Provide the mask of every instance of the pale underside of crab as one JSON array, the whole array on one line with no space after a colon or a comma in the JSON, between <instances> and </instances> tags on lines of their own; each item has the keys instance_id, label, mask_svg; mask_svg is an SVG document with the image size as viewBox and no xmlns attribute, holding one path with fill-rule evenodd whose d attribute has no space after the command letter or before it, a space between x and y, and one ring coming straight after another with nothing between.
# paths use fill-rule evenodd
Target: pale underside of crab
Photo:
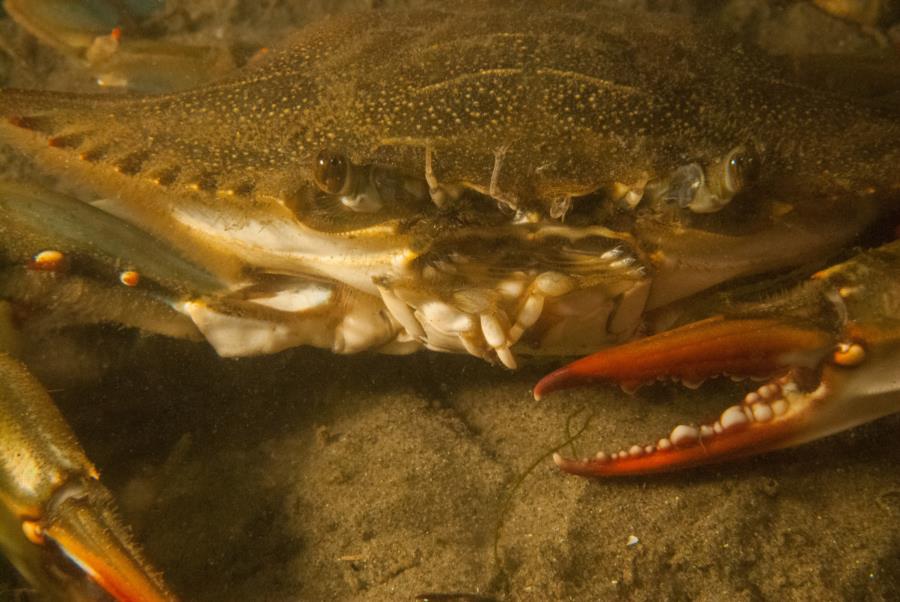
<instances>
[{"instance_id":1,"label":"pale underside of crab","mask_svg":"<svg viewBox=\"0 0 900 602\"><path fill-rule=\"evenodd\" d=\"M308 344L342 353L432 350L466 353L515 369L522 355L571 356L622 343L551 374L534 389L537 396L579 381L612 381L631 389L663 377L694 384L718 375L772 379L708 425L680 425L656 442L579 461L556 458L563 469L585 475L632 474L695 465L798 444L898 410L900 253L884 223L897 213L900 124L891 108L865 107L797 85L762 58L725 42L674 17L613 11L534 11L521 9L371 13L332 18L300 32L233 75L187 91L156 95L92 95L0 89L0 137L79 192L79 198L12 182L0 186L0 227L4 233L2 295L17 305L57 309L74 322L111 321L173 336L206 339L222 356L247 356ZM49 401L14 361L2 360L7 381L3 493L10 518L8 553L36 583L64 579L39 567L35 550L52 542L116 599L170 599L171 594L114 523L93 470ZM760 275L796 268L802 272L828 256L848 260L800 282L769 289ZM851 258L846 248L857 241L882 247ZM705 292L737 280L746 286L722 296ZM66 287L79 290L80 305L72 308ZM10 460L30 453L31 469ZM100 555L95 546L120 550Z\"/></svg>"}]
</instances>

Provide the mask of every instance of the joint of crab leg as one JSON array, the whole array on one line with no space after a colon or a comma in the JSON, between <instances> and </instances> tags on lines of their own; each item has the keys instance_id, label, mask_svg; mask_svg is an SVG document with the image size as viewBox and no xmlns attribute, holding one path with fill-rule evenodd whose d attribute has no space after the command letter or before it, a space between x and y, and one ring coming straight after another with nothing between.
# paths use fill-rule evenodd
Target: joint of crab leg
<instances>
[{"instance_id":1,"label":"joint of crab leg","mask_svg":"<svg viewBox=\"0 0 900 602\"><path fill-rule=\"evenodd\" d=\"M535 324L543 311L544 303L544 296L539 294L533 294L528 296L518 314L516 319L516 323L510 328L509 337L510 344L515 344L519 340L526 330Z\"/></svg>"},{"instance_id":2,"label":"joint of crab leg","mask_svg":"<svg viewBox=\"0 0 900 602\"><path fill-rule=\"evenodd\" d=\"M95 599L97 586L102 587L112 598L121 602L166 602L174 599L158 575L148 565L113 511L111 496L97 479L97 473L77 443L70 429L46 393L21 364L0 353L0 458L4 459L0 466L0 545L4 554L25 577L41 590L53 593L53 599ZM72 563L80 570L72 572ZM62 553L47 553L55 549Z\"/></svg>"},{"instance_id":3,"label":"joint of crab leg","mask_svg":"<svg viewBox=\"0 0 900 602\"><path fill-rule=\"evenodd\" d=\"M387 286L381 285L377 285L379 292L384 303L388 310L406 330L409 335L416 340L421 341L425 340L426 334L421 324L416 318L412 309L409 305L397 296L396 293Z\"/></svg>"},{"instance_id":4,"label":"joint of crab leg","mask_svg":"<svg viewBox=\"0 0 900 602\"><path fill-rule=\"evenodd\" d=\"M460 196L461 190L458 186L440 184L433 170L433 157L434 151L431 144L427 143L425 147L425 179L429 189L429 194L432 201L437 207L443 207L450 201Z\"/></svg>"},{"instance_id":5,"label":"joint of crab leg","mask_svg":"<svg viewBox=\"0 0 900 602\"><path fill-rule=\"evenodd\" d=\"M31 542L37 545L43 545L46 540L43 529L39 521L26 519L22 521L22 530L26 538Z\"/></svg>"},{"instance_id":6,"label":"joint of crab leg","mask_svg":"<svg viewBox=\"0 0 900 602\"><path fill-rule=\"evenodd\" d=\"M131 601L141 600L160 601L173 599L163 588L156 575L148 571L143 560L137 556L129 536L118 523L118 519L109 510L111 503L110 494L95 480L86 480L81 483L70 485L59 494L60 499L48 513L43 530L45 538L54 542L64 554L116 600Z\"/></svg>"},{"instance_id":7,"label":"joint of crab leg","mask_svg":"<svg viewBox=\"0 0 900 602\"><path fill-rule=\"evenodd\" d=\"M515 194L505 193L500 190L499 181L501 171L507 153L509 149L509 145L505 144L495 149L494 154L494 164L492 170L488 191L488 195L502 205L513 211L517 210L519 204ZM534 219L526 215L522 215L523 221L530 222Z\"/></svg>"},{"instance_id":8,"label":"joint of crab leg","mask_svg":"<svg viewBox=\"0 0 900 602\"><path fill-rule=\"evenodd\" d=\"M601 351L563 367L543 378L533 389L537 399L550 392L590 382L613 381L631 389L660 378L673 378L696 384L707 378L725 374L737 376L766 377L792 366L814 367L832 346L832 337L824 331L793 326L773 319L726 319L719 317L693 323L667 332Z\"/></svg>"},{"instance_id":9,"label":"joint of crab leg","mask_svg":"<svg viewBox=\"0 0 900 602\"><path fill-rule=\"evenodd\" d=\"M498 198L499 192L499 178L502 165L509 147L508 145L502 145L495 150L494 163L490 180L489 189L489 195L494 198Z\"/></svg>"},{"instance_id":10,"label":"joint of crab leg","mask_svg":"<svg viewBox=\"0 0 900 602\"><path fill-rule=\"evenodd\" d=\"M485 341L495 352L498 358L503 365L510 369L516 369L517 363L513 354L510 350L510 344L507 333L510 329L505 327L501 320L497 315L486 313L482 313L480 317L481 327Z\"/></svg>"},{"instance_id":11,"label":"joint of crab leg","mask_svg":"<svg viewBox=\"0 0 900 602\"><path fill-rule=\"evenodd\" d=\"M518 342L526 330L535 324L540 318L544 309L546 299L560 297L572 291L575 287L574 281L566 275L556 272L543 272L534 279L529 291L516 316L515 322L508 332L508 339L510 347Z\"/></svg>"}]
</instances>

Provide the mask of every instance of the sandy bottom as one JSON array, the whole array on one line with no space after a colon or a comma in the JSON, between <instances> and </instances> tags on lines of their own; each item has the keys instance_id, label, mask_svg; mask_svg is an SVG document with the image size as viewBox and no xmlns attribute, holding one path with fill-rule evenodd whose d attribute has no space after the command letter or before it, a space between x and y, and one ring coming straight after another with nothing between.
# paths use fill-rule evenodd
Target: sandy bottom
<instances>
[{"instance_id":1,"label":"sandy bottom","mask_svg":"<svg viewBox=\"0 0 900 602\"><path fill-rule=\"evenodd\" d=\"M346 358L303 349L263 359L223 361L197 345L139 338L127 343L128 362L109 371L96 388L69 388L56 394L148 552L185 600L408 600L427 592L480 594L496 600L765 600L888 600L900 593L900 449L895 444L900 415L810 445L728 465L651 478L599 481L561 475L546 454L566 440L566 421L574 431L592 417L574 452L579 455L653 439L679 422L708 419L741 394L733 383L711 383L692 393L673 386L655 386L634 397L606 388L562 393L536 403L529 393L542 367L507 373L467 358L430 354L401 358L366 356Z\"/></svg>"},{"instance_id":2,"label":"sandy bottom","mask_svg":"<svg viewBox=\"0 0 900 602\"><path fill-rule=\"evenodd\" d=\"M100 356L86 364L80 346L66 354L67 344L40 342L28 353L35 364L55 357L56 371L41 374L115 494L138 538L183 600L247 601L332 600L410 601L427 592L461 594L432 600L674 600L884 600L900 598L900 415L807 446L728 465L651 478L599 481L566 476L557 470L548 456L590 417L585 433L562 452L577 455L655 440L677 423L707 420L740 398L744 389L732 383L709 383L696 392L659 384L631 397L611 388L564 392L537 403L529 389L552 365L530 365L513 374L469 358L427 353L406 357L339 357L305 348L259 359L223 361L205 346L125 333L91 333L88 343ZM0 600L14 599L17 585L9 569L0 569ZM71 374L97 372L87 385L72 381Z\"/></svg>"}]
</instances>

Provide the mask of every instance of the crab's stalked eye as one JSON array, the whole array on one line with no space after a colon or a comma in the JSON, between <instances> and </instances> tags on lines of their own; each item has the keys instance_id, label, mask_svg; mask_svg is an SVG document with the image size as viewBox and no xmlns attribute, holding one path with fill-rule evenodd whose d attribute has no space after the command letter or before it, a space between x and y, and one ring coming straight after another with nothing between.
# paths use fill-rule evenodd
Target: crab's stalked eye
<instances>
[{"instance_id":1,"label":"crab's stalked eye","mask_svg":"<svg viewBox=\"0 0 900 602\"><path fill-rule=\"evenodd\" d=\"M751 148L742 145L735 148L725 157L723 168L722 188L724 193L736 194L751 184L758 178L760 170L760 160L756 152Z\"/></svg>"},{"instance_id":2,"label":"crab's stalked eye","mask_svg":"<svg viewBox=\"0 0 900 602\"><path fill-rule=\"evenodd\" d=\"M681 208L686 208L695 213L714 213L728 205L737 194L751 185L759 177L761 161L753 146L739 145L704 168L699 163L692 163L678 167L666 179L658 180L649 187L649 198L676 205Z\"/></svg>"},{"instance_id":3,"label":"crab's stalked eye","mask_svg":"<svg viewBox=\"0 0 900 602\"><path fill-rule=\"evenodd\" d=\"M374 213L379 211L383 205L382 194L373 178L377 169L372 166L362 166L354 164L345 155L329 150L322 150L316 158L314 169L314 178L316 186L322 191L331 196L337 196L343 206L355 212L364 213Z\"/></svg>"},{"instance_id":4,"label":"crab's stalked eye","mask_svg":"<svg viewBox=\"0 0 900 602\"><path fill-rule=\"evenodd\" d=\"M330 194L347 194L352 189L351 164L347 157L339 153L329 150L322 150L316 158L314 168L314 179L317 186L323 191Z\"/></svg>"},{"instance_id":5,"label":"crab's stalked eye","mask_svg":"<svg viewBox=\"0 0 900 602\"><path fill-rule=\"evenodd\" d=\"M408 175L395 169L372 164L355 164L345 155L331 151L322 151L317 155L313 175L314 185L299 186L294 194L285 195L284 202L300 221L309 227L322 232L341 232L360 231L378 225L385 226L388 230L401 221L421 218L436 208L429 195L428 183L422 178Z\"/></svg>"}]
</instances>

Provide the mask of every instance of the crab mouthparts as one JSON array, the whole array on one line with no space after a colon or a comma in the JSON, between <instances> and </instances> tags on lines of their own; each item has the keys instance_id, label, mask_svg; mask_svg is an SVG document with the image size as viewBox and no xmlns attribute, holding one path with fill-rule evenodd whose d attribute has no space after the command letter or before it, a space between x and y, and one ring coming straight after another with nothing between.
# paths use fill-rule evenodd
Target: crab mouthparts
<instances>
[{"instance_id":1,"label":"crab mouthparts","mask_svg":"<svg viewBox=\"0 0 900 602\"><path fill-rule=\"evenodd\" d=\"M828 400L830 392L826 375L816 384L809 386L810 377L834 348L834 337L821 330L793 326L773 319L728 319L716 317L596 353L557 370L541 380L533 390L537 399L550 392L590 382L617 382L629 391L654 380L672 378L693 386L710 377L723 375L764 378L780 375L746 395L741 403L728 407L714 422L698 426L681 424L654 444L638 445L614 453L600 452L591 458L567 459L556 453L554 460L564 471L585 476L633 475L667 471L751 455L792 445L822 435L814 426L817 407Z\"/></svg>"}]
</instances>

